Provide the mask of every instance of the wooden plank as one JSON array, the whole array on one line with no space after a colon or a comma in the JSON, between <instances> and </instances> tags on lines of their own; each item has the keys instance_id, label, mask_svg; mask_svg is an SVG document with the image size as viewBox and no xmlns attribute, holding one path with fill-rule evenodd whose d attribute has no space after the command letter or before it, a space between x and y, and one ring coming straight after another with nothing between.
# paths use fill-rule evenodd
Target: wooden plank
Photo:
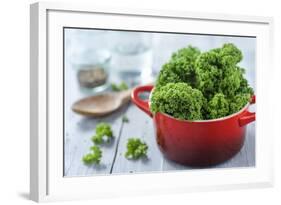
<instances>
[{"instance_id":1,"label":"wooden plank","mask_svg":"<svg viewBox=\"0 0 281 205\"><path fill-rule=\"evenodd\" d=\"M129 118L129 123L124 123L123 126L122 133L120 136L120 143L115 162L113 166L113 173L130 173L149 172L162 171L163 158L157 146L154 134L152 119L147 115L143 112L138 109L135 105L130 105L125 115ZM149 147L148 152L148 159L130 160L125 158L127 140L132 137L140 138L147 143Z\"/></svg>"},{"instance_id":2,"label":"wooden plank","mask_svg":"<svg viewBox=\"0 0 281 205\"><path fill-rule=\"evenodd\" d=\"M72 122L72 124L76 124L72 130L71 135L69 139L69 144L67 149L73 150L71 153L67 152L65 157L70 163L66 169L65 176L83 176L101 174L109 174L110 172L112 162L115 152L115 148L117 145L117 138L120 132L122 121L121 117L127 107L123 107L122 109L107 117L99 118L98 120L93 118L83 118L76 122ZM109 143L100 145L102 152L102 159L100 165L86 165L81 161L83 156L84 155L90 152L89 148L95 144L91 140L92 135L94 135L94 130L96 126L99 122L106 122L110 124L112 128L114 135L114 139Z\"/></svg>"},{"instance_id":3,"label":"wooden plank","mask_svg":"<svg viewBox=\"0 0 281 205\"><path fill-rule=\"evenodd\" d=\"M247 136L245 140L245 150L247 150L246 155L248 163L248 166L255 166L256 155L255 148L255 123L252 123L248 125L247 130Z\"/></svg>"}]
</instances>

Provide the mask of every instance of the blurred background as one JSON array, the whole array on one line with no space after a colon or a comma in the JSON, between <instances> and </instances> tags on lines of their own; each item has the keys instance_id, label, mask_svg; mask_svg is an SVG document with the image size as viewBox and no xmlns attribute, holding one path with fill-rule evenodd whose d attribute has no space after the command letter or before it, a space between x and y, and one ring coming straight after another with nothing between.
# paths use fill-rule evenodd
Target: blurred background
<instances>
[{"instance_id":1,"label":"blurred background","mask_svg":"<svg viewBox=\"0 0 281 205\"><path fill-rule=\"evenodd\" d=\"M65 68L66 72L70 72L74 75L79 86L79 90L85 93L91 94L100 92L109 88L112 83L117 84L124 82L131 87L138 84L143 84L150 83L154 81L162 65L168 61L172 53L183 47L190 45L198 47L202 51L206 51L213 48L220 47L225 43L234 43L242 52L244 57L239 66L246 68L246 77L253 88L255 88L255 55L256 43L255 38L247 37L239 37L187 34L165 33L137 32L89 29L65 28L64 34L65 44ZM66 80L72 78L65 78Z\"/></svg>"}]
</instances>

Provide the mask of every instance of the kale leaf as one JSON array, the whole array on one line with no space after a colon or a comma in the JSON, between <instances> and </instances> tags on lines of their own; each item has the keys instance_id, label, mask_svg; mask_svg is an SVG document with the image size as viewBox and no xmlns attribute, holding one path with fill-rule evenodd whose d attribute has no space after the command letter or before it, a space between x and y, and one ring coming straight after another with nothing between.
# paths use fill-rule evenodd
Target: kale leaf
<instances>
[{"instance_id":1,"label":"kale leaf","mask_svg":"<svg viewBox=\"0 0 281 205\"><path fill-rule=\"evenodd\" d=\"M148 147L146 143L141 141L140 139L136 138L129 138L127 142L127 150L125 154L125 157L128 159L134 159L134 160L138 159L142 157L147 157L147 153Z\"/></svg>"},{"instance_id":2,"label":"kale leaf","mask_svg":"<svg viewBox=\"0 0 281 205\"><path fill-rule=\"evenodd\" d=\"M198 48L190 46L179 50L173 53L168 63L164 64L157 78L155 88L152 93L151 104L150 108L153 113L160 112L168 114L178 119L191 120L203 120L220 118L237 112L243 108L249 101L254 92L249 85L247 80L244 76L246 70L238 65L243 59L242 53L233 43L227 43L220 48L216 48L202 53Z\"/></svg>"},{"instance_id":3,"label":"kale leaf","mask_svg":"<svg viewBox=\"0 0 281 205\"><path fill-rule=\"evenodd\" d=\"M101 160L102 154L102 153L101 149L97 146L93 146L90 148L91 152L91 153L86 154L82 159L85 164L99 164Z\"/></svg>"},{"instance_id":4,"label":"kale leaf","mask_svg":"<svg viewBox=\"0 0 281 205\"><path fill-rule=\"evenodd\" d=\"M96 134L92 137L92 141L96 144L102 144L104 142L109 142L113 137L113 133L110 125L107 123L102 122L102 123L97 124L96 129Z\"/></svg>"}]
</instances>

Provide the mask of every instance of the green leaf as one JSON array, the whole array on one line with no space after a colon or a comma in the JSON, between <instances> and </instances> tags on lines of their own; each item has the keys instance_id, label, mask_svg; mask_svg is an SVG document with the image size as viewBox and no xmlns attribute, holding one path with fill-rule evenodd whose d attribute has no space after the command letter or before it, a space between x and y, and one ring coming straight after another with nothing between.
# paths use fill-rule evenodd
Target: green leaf
<instances>
[{"instance_id":1,"label":"green leaf","mask_svg":"<svg viewBox=\"0 0 281 205\"><path fill-rule=\"evenodd\" d=\"M128 86L125 82L121 82L119 85L114 83L111 84L111 86L112 90L117 92L121 91L128 90L129 87Z\"/></svg>"},{"instance_id":2,"label":"green leaf","mask_svg":"<svg viewBox=\"0 0 281 205\"><path fill-rule=\"evenodd\" d=\"M93 146L90 148L91 152L91 153L86 154L82 159L85 164L99 164L101 160L102 154L102 153L101 149L97 146Z\"/></svg>"},{"instance_id":3,"label":"green leaf","mask_svg":"<svg viewBox=\"0 0 281 205\"><path fill-rule=\"evenodd\" d=\"M92 136L92 138L91 138L94 143L97 144L102 144L103 142L103 136L101 135L97 135L99 134Z\"/></svg>"},{"instance_id":4,"label":"green leaf","mask_svg":"<svg viewBox=\"0 0 281 205\"><path fill-rule=\"evenodd\" d=\"M127 142L127 150L125 154L125 157L128 159L134 159L134 160L138 159L142 157L147 157L147 153L148 147L146 143L141 141L140 139L136 138L129 138Z\"/></svg>"},{"instance_id":5,"label":"green leaf","mask_svg":"<svg viewBox=\"0 0 281 205\"><path fill-rule=\"evenodd\" d=\"M243 57L242 53L233 43L226 43L219 48L215 48L205 52L201 52L197 48L190 46L183 48L172 54L170 60L164 64L157 78L156 85L151 98L151 104L150 108L153 113L160 112L165 113L179 119L186 120L202 120L213 119L223 117L237 112L247 104L254 91L249 85L245 77L245 69L237 65L242 61Z\"/></svg>"},{"instance_id":6,"label":"green leaf","mask_svg":"<svg viewBox=\"0 0 281 205\"><path fill-rule=\"evenodd\" d=\"M94 143L97 144L101 144L105 142L109 142L113 137L113 133L110 125L107 123L102 122L102 123L97 124L96 129L96 134L91 138Z\"/></svg>"},{"instance_id":7,"label":"green leaf","mask_svg":"<svg viewBox=\"0 0 281 205\"><path fill-rule=\"evenodd\" d=\"M202 94L198 89L194 89L186 83L169 83L159 88L154 90L152 95L151 102L151 109L153 113L161 112L172 116L179 119L198 120L202 119L202 109L204 102L204 98Z\"/></svg>"}]
</instances>

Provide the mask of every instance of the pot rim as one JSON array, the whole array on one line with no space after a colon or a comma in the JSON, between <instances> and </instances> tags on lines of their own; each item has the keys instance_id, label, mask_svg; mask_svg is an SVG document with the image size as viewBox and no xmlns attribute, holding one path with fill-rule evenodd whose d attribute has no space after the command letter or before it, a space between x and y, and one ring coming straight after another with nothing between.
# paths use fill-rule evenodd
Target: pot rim
<instances>
[{"instance_id":1,"label":"pot rim","mask_svg":"<svg viewBox=\"0 0 281 205\"><path fill-rule=\"evenodd\" d=\"M228 115L224 117L214 119L204 120L186 120L178 119L168 114L162 112L158 112L152 115L154 116L158 113L159 113L168 117L174 120L185 122L189 122L194 123L194 122L203 123L212 122L223 121L234 117L237 116L242 113L246 110L247 110L250 104L250 102L248 102L244 107L237 112L230 115ZM149 103L148 101L149 108L150 110L151 99L154 88L153 89L149 96Z\"/></svg>"}]
</instances>

